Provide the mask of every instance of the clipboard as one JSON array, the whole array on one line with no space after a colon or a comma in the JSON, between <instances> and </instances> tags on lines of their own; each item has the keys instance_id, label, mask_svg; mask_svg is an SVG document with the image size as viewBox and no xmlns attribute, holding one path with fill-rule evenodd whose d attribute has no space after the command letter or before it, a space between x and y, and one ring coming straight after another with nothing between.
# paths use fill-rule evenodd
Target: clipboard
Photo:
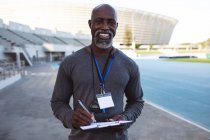
<instances>
[{"instance_id":1,"label":"clipboard","mask_svg":"<svg viewBox=\"0 0 210 140\"><path fill-rule=\"evenodd\" d=\"M83 130L96 129L107 127L120 125L128 123L131 123L133 121L113 121L111 122L96 122L86 126L82 126L80 127L82 131Z\"/></svg>"}]
</instances>

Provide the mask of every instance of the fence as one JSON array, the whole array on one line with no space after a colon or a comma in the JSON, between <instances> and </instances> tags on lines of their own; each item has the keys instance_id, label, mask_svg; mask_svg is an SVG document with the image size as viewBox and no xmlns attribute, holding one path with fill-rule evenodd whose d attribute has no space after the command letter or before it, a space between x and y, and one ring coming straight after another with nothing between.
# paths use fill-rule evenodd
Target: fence
<instances>
[{"instance_id":1,"label":"fence","mask_svg":"<svg viewBox=\"0 0 210 140\"><path fill-rule=\"evenodd\" d=\"M23 61L21 61L21 65L19 68L18 66L15 62L11 62L1 61L0 64L0 81L3 80L7 79L7 78L17 75L17 74L21 74L22 76L25 75L25 62Z\"/></svg>"}]
</instances>

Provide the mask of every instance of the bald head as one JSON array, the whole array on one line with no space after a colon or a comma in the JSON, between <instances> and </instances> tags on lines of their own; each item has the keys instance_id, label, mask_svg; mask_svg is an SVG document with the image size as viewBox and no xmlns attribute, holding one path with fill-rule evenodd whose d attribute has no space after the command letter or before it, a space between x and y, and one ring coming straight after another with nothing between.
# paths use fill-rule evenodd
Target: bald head
<instances>
[{"instance_id":1,"label":"bald head","mask_svg":"<svg viewBox=\"0 0 210 140\"><path fill-rule=\"evenodd\" d=\"M91 30L92 38L92 46L94 46L101 49L107 49L111 47L112 45L112 41L116 33L116 30L118 26L117 19L117 17L115 9L111 6L107 4L102 4L97 6L92 10L92 13L91 18L88 22L89 26Z\"/></svg>"},{"instance_id":2,"label":"bald head","mask_svg":"<svg viewBox=\"0 0 210 140\"><path fill-rule=\"evenodd\" d=\"M117 23L117 14L115 10L111 5L107 4L101 4L97 6L92 10L91 16L91 20L95 19L95 16L97 12L102 11L106 9L107 10L112 12L110 13L114 14L112 15L116 21Z\"/></svg>"}]
</instances>

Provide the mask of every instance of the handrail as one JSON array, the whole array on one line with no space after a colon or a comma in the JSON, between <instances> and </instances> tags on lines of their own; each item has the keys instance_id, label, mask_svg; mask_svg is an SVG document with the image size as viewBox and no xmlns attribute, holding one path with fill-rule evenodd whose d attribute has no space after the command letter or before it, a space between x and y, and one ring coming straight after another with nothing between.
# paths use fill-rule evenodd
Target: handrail
<instances>
[{"instance_id":1,"label":"handrail","mask_svg":"<svg viewBox=\"0 0 210 140\"><path fill-rule=\"evenodd\" d=\"M6 62L2 61L4 62L0 62L0 81L3 80L4 80L13 76L18 75L16 74L21 74L23 77L25 74L25 62L23 61L21 61L21 66L19 69L18 66L15 62Z\"/></svg>"}]
</instances>

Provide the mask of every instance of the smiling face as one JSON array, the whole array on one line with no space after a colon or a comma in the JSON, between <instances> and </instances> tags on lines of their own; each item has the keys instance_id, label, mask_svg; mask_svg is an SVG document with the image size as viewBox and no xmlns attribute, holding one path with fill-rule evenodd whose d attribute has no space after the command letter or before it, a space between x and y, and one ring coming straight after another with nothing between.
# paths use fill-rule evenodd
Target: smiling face
<instances>
[{"instance_id":1,"label":"smiling face","mask_svg":"<svg viewBox=\"0 0 210 140\"><path fill-rule=\"evenodd\" d=\"M117 26L118 26L116 14L115 10L109 5L105 4L101 5L100 5L93 9L92 13L91 20L89 20L89 26L91 30L92 38L92 45L93 45L99 48L104 49L110 48L112 45L113 39L116 33Z\"/></svg>"}]
</instances>

